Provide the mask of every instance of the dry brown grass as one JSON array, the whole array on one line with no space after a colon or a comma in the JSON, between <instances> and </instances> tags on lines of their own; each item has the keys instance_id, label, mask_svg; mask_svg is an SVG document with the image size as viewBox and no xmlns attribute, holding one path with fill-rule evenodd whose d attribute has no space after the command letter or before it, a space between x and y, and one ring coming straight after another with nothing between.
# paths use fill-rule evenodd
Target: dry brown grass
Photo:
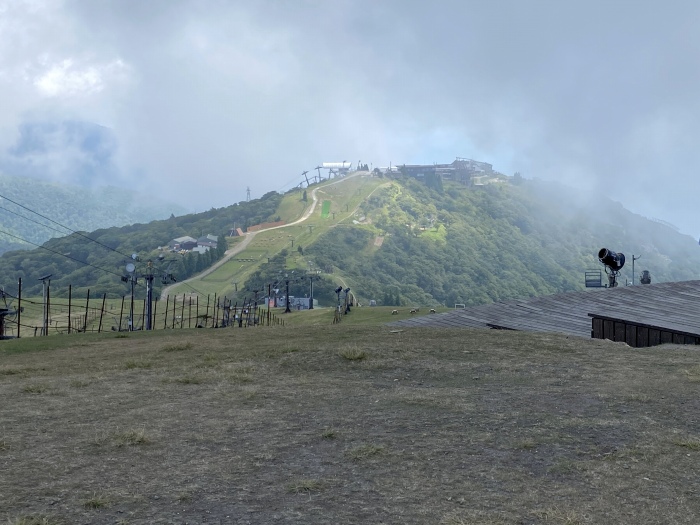
<instances>
[{"instance_id":1,"label":"dry brown grass","mask_svg":"<svg viewBox=\"0 0 700 525\"><path fill-rule=\"evenodd\" d=\"M1 342L0 361L0 521L16 525L190 523L378 523L475 525L635 523L695 524L700 513L700 452L698 354L694 348L668 346L644 349L551 335L493 331L409 330L392 334L388 328L349 326L200 331L190 330L151 334L61 336Z\"/></svg>"}]
</instances>

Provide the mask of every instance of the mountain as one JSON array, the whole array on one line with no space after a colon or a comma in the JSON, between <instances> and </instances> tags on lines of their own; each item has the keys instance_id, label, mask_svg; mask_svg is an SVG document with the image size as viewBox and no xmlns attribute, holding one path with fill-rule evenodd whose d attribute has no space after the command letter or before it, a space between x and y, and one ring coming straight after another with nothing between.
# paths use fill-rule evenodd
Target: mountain
<instances>
[{"instance_id":1,"label":"mountain","mask_svg":"<svg viewBox=\"0 0 700 525\"><path fill-rule=\"evenodd\" d=\"M653 282L696 279L700 277L700 249L694 240L661 223L634 214L602 195L585 195L558 184L496 175L482 185L468 186L449 181L424 181L396 174L380 180L367 175L329 181L333 186L318 188L323 201L306 224L256 235L237 261L225 265L204 280L179 287L177 293L205 290L239 301L286 277L308 273L309 267L323 271L314 282L314 295L323 306L337 303L336 286L349 286L362 303L374 300L383 305L470 305L583 289L586 269L603 270L596 254L604 247L628 256L618 282L632 281L632 256L640 257L635 266L637 284L642 270L650 270ZM259 199L205 212L140 224L96 230L86 236L101 244L97 245L78 234L48 241L43 249L7 253L0 257L0 285L15 291L18 277L23 277L25 295L39 295L41 288L38 277L53 273L52 294L63 295L71 283L74 292L123 295L127 291L120 279L127 256L134 252L155 260L169 240L186 235L196 237L209 233L222 236L233 228L281 220L291 223L308 205L300 191L293 190L283 195L271 191ZM219 252L203 256L170 254L168 266L179 280L192 276L221 256ZM290 294L302 297L309 292L309 282L290 277Z\"/></svg>"},{"instance_id":2,"label":"mountain","mask_svg":"<svg viewBox=\"0 0 700 525\"><path fill-rule=\"evenodd\" d=\"M616 202L597 194L584 195L562 185L499 175L483 186L466 186L446 181L435 184L397 174L358 208L353 224L337 224L304 249L304 258L325 271L329 284L316 284L314 296L327 305L337 301L333 290L339 282L348 284L363 303L374 300L381 305L472 305L584 289L584 273L590 269L603 270L596 256L602 247L628 255L618 281L621 286L632 282L632 256L642 257L635 262L635 280L638 285L642 270L650 270L653 282L700 279L700 249L693 238L681 234L669 226L632 213ZM258 289L273 278L280 261L271 261L269 272L264 264L247 285L248 289ZM308 291L306 283L292 286L291 295L302 295Z\"/></svg>"},{"instance_id":3,"label":"mountain","mask_svg":"<svg viewBox=\"0 0 700 525\"><path fill-rule=\"evenodd\" d=\"M110 187L103 187L91 189L42 181L35 178L0 175L0 253L18 249L30 249L52 238L71 234L70 230L89 231L115 226L146 222L184 213L184 207L154 198L142 196L129 189ZM64 228L46 219L50 219L68 227ZM43 217L31 212L39 212Z\"/></svg>"}]
</instances>

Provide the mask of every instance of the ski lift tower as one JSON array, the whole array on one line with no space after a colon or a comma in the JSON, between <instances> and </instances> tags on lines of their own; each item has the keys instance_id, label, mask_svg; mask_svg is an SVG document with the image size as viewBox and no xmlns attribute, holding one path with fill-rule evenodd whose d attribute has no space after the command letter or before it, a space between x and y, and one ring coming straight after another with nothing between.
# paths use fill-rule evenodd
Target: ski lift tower
<instances>
[{"instance_id":1,"label":"ski lift tower","mask_svg":"<svg viewBox=\"0 0 700 525\"><path fill-rule=\"evenodd\" d=\"M340 176L344 176L350 171L352 167L352 163L345 161L340 162L326 162L322 163L321 168L329 170L329 178L333 175L337 177Z\"/></svg>"}]
</instances>

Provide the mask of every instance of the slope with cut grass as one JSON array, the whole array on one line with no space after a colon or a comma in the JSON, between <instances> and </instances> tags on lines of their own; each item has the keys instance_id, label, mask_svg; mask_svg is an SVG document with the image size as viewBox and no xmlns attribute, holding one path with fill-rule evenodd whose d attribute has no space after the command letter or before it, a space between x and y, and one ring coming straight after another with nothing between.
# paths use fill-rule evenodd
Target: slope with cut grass
<instances>
[{"instance_id":1,"label":"slope with cut grass","mask_svg":"<svg viewBox=\"0 0 700 525\"><path fill-rule=\"evenodd\" d=\"M359 207L375 190L383 185L384 181L359 172L348 177L333 179L311 186L307 193L307 199L316 198L317 204L312 213L305 217L311 211L309 203L302 201L302 193L295 191L288 192L282 198L276 212L285 225L255 232L244 250L236 254L213 271L189 279L187 283L176 284L167 288L170 294L188 293L195 290L203 294L217 294L240 301L250 296L250 290L257 287L251 284L251 278L264 265L283 254L284 263L277 270L304 272L317 269L305 254L305 249L313 244L322 236L333 232L336 227L351 225ZM342 270L336 275L329 276L327 286L329 290L335 287L332 283L342 279Z\"/></svg>"},{"instance_id":2,"label":"slope with cut grass","mask_svg":"<svg viewBox=\"0 0 700 525\"><path fill-rule=\"evenodd\" d=\"M542 334L471 330L392 330L383 326L353 326L344 322L336 326L148 333L87 335L6 341L0 348L0 520L12 523L308 523L503 524L696 523L700 514L698 470L700 466L700 427L698 421L700 378L696 349L669 345L633 350L621 344Z\"/></svg>"}]
</instances>

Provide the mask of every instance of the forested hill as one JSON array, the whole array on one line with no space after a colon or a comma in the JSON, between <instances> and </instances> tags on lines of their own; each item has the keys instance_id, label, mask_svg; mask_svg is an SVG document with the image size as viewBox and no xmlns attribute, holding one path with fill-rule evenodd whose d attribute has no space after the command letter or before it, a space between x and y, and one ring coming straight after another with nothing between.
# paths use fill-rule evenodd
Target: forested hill
<instances>
[{"instance_id":1,"label":"forested hill","mask_svg":"<svg viewBox=\"0 0 700 525\"><path fill-rule=\"evenodd\" d=\"M128 287L119 279L125 272L125 262L131 262L128 256L133 253L139 254L143 261L137 265L140 269L148 258L158 262L158 255L165 254L165 260L158 263L158 269L168 270L181 280L206 268L223 255L226 248L225 236L234 225L243 227L273 219L282 197L275 192L270 192L261 198L199 213L139 224L97 230L89 233L83 232L49 240L39 249L8 252L0 256L0 286L13 295L17 289L18 278L23 278L23 295L41 295L40 277L51 274L51 296L66 296L70 284L74 293L84 296L89 288L92 293L120 296L128 292ZM172 239L184 236L198 237L209 234L219 236L218 250L211 250L202 255L190 253L185 256L167 253L167 245ZM154 282L156 293L161 287L160 279Z\"/></svg>"},{"instance_id":2,"label":"forested hill","mask_svg":"<svg viewBox=\"0 0 700 525\"><path fill-rule=\"evenodd\" d=\"M168 217L173 214L182 215L186 210L180 206L151 197L145 198L130 189L111 187L96 188L92 190L81 187L55 184L31 178L0 175L0 231L0 254L10 250L35 248L31 243L40 244L51 238L67 235L71 232L21 207L38 212L47 217L76 231L91 231L101 228L147 222Z\"/></svg>"},{"instance_id":3,"label":"forested hill","mask_svg":"<svg viewBox=\"0 0 700 525\"><path fill-rule=\"evenodd\" d=\"M641 256L636 265L637 281L642 270L650 270L653 282L700 279L700 248L694 240L664 225L633 214L619 204L599 195L584 197L569 188L543 182L502 177L492 184L469 187L447 181L429 186L415 179L398 176L384 181L351 217L318 212L311 220L322 232L316 241L289 250L280 245L276 254L268 244L258 268L238 287L239 299L254 289L263 289L284 268L305 273L308 268L324 270L313 288L322 306L336 303L335 287L347 284L363 303L373 299L384 305L435 305L474 304L583 289L585 270L602 268L596 257L601 247L626 253L628 262L620 277L621 285L632 278L632 255ZM259 199L201 213L123 227L96 230L86 235L100 244L76 234L48 241L42 249L6 253L0 257L0 284L11 293L17 288L17 278L22 276L24 295L41 294L40 276L52 274L52 296L66 295L69 283L75 293L124 295L128 287L120 280L128 254L137 253L144 259L156 259L162 247L175 237L212 234L222 237L235 225L241 227L282 219L292 220L290 204L304 197L295 190L283 196L273 191ZM223 254L225 243L206 254L169 255L171 271L179 281L204 269ZM292 282L290 294L304 297L309 285ZM353 195L363 179L377 187L376 179L357 177L347 186ZM341 182L322 198L330 199L345 186ZM231 287L231 279L221 276L221 288Z\"/></svg>"},{"instance_id":4,"label":"forested hill","mask_svg":"<svg viewBox=\"0 0 700 525\"><path fill-rule=\"evenodd\" d=\"M596 257L601 247L625 253L628 261L619 280L622 285L632 280L632 255L642 256L636 263L636 281L643 269L650 270L653 282L700 279L700 249L695 240L666 226L631 213L620 204L598 195L584 197L569 188L549 183L526 180L505 182L470 188L445 182L444 188L432 189L415 179L400 178L372 196L362 207L363 224L337 227L306 250L317 266L341 273L361 298L377 300L378 304L474 304L583 289L585 270L602 268Z\"/></svg>"}]
</instances>

